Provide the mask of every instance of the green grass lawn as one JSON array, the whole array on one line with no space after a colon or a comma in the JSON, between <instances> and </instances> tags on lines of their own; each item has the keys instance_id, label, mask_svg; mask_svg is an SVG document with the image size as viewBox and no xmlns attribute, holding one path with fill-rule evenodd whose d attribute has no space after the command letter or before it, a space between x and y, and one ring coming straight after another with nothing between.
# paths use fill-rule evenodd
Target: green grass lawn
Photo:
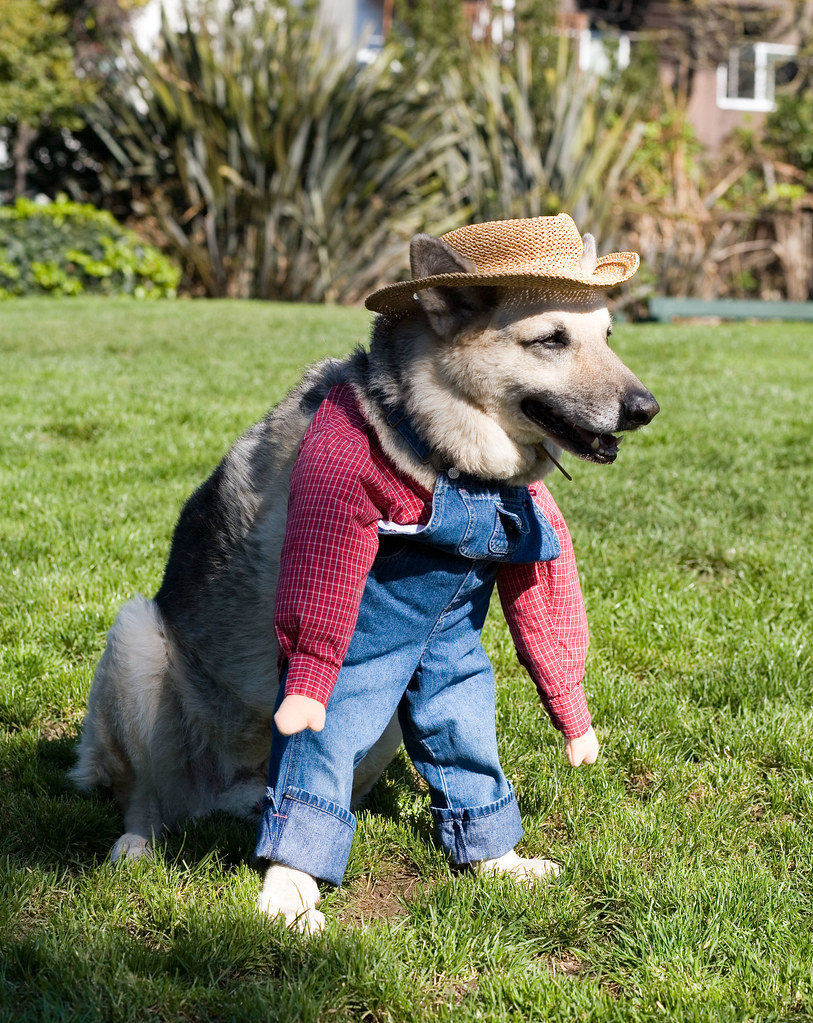
<instances>
[{"instance_id":1,"label":"green grass lawn","mask_svg":"<svg viewBox=\"0 0 813 1023\"><path fill-rule=\"evenodd\" d=\"M117 811L103 796L79 796L67 780L92 671L118 607L135 592L153 593L159 583L175 519L183 499L209 473L233 438L283 395L309 360L348 351L367 336L368 316L359 310L242 303L25 300L0 305L0 1019L66 1021L469 1021L628 1020L813 1021L813 671L811 667L813 335L803 325L618 326L613 344L660 400L662 411L650 428L625 440L617 464L606 469L567 459L573 483L558 475L550 483L573 532L592 631L586 686L603 752L597 765L573 771L517 660L496 607L484 640L497 668L502 759L516 786L527 830L521 851L556 858L564 865L560 880L525 891L509 882L453 875L432 843L427 798L402 759L387 772L360 822L345 886L326 894L327 931L308 941L256 916L251 826L220 816L168 839L151 862L112 867L105 855L121 829Z\"/></svg>"}]
</instances>

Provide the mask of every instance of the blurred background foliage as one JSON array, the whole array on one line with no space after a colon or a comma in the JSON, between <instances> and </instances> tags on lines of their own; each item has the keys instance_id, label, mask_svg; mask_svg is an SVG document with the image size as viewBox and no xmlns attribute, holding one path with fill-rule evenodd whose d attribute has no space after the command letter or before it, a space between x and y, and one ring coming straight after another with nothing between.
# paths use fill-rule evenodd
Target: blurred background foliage
<instances>
[{"instance_id":1,"label":"blurred background foliage","mask_svg":"<svg viewBox=\"0 0 813 1023\"><path fill-rule=\"evenodd\" d=\"M401 68L389 47L370 65L357 64L354 55L334 52L313 26L310 15L265 7L243 10L244 17L212 21L186 12L183 28L177 32L163 22L164 51L158 61L135 49L131 60L123 64L113 93L88 110L88 124L105 147L103 184L109 194L122 196L135 213L153 222L185 262L191 276L209 295L277 299L356 301L401 266L404 240L431 222L442 230L456 221L440 202L449 155L459 136L432 95L429 72L432 56Z\"/></svg>"},{"instance_id":2,"label":"blurred background foliage","mask_svg":"<svg viewBox=\"0 0 813 1023\"><path fill-rule=\"evenodd\" d=\"M655 56L640 44L632 65L597 76L581 71L573 37L556 30L553 0L519 0L513 46L479 43L461 28L461 3L419 0L404 6L383 48L371 63L359 63L353 53L340 52L320 30L314 1L187 0L179 23L164 18L155 52L139 50L128 34L128 14L141 0L4 0L0 20L0 119L8 159L0 167L0 190L9 202L20 195L54 197L61 192L109 211L183 266L182 289L191 294L289 300L357 302L382 282L405 274L408 238L419 230L441 233L463 222L568 211L583 230L597 234L601 249L632 248L642 252L644 269L621 299L633 314L647 293L808 298L812 280L813 100L802 85L781 97L763 132L739 132L712 158L695 142L680 89L662 84Z\"/></svg>"}]
</instances>

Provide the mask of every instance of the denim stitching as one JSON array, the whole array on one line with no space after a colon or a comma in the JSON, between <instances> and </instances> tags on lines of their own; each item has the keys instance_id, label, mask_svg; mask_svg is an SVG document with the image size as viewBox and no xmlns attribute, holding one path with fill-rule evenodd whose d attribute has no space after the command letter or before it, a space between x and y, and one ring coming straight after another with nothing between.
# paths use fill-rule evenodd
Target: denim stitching
<instances>
[{"instance_id":1,"label":"denim stitching","mask_svg":"<svg viewBox=\"0 0 813 1023\"><path fill-rule=\"evenodd\" d=\"M337 820L353 831L355 830L354 824L349 821L343 816L328 808L309 802L308 800L299 798L286 793L285 798L291 801L307 807L318 812L328 815Z\"/></svg>"},{"instance_id":2,"label":"denim stitching","mask_svg":"<svg viewBox=\"0 0 813 1023\"><path fill-rule=\"evenodd\" d=\"M458 549L461 555L466 556L466 553L469 549L469 543L475 531L476 523L476 517L471 504L471 495L465 490L461 488L458 492L468 516L468 520L463 537L459 544Z\"/></svg>"},{"instance_id":3,"label":"denim stitching","mask_svg":"<svg viewBox=\"0 0 813 1023\"><path fill-rule=\"evenodd\" d=\"M453 596L448 602L437 618L422 648L418 664L412 677L419 672L425 655L443 623L457 603L461 595L467 588L471 590L471 596L474 596L474 588L467 586L472 575L478 574L483 564L475 562L468 570L459 585ZM450 802L446 778L442 767L438 765L432 751L426 744L425 739L418 737L418 744L428 755L428 759L436 764L436 769L442 783L442 789L446 802ZM494 571L486 601L486 608L496 580L496 571Z\"/></svg>"},{"instance_id":4,"label":"denim stitching","mask_svg":"<svg viewBox=\"0 0 813 1023\"><path fill-rule=\"evenodd\" d=\"M509 793L493 803L482 808L476 807L457 810L453 808L442 808L430 806L430 811L434 817L442 823L467 820L480 820L499 813L516 801L515 791L511 782L506 779L509 789ZM473 814L472 811L480 811ZM469 817L463 817L466 813Z\"/></svg>"},{"instance_id":5,"label":"denim stitching","mask_svg":"<svg viewBox=\"0 0 813 1023\"><path fill-rule=\"evenodd\" d=\"M431 749L427 744L424 738L418 738L418 744L425 754L428 760L435 765L435 769L440 780L444 797L447 804L450 803L449 793L445 773L443 767L439 765ZM424 780L429 784L428 778Z\"/></svg>"},{"instance_id":6,"label":"denim stitching","mask_svg":"<svg viewBox=\"0 0 813 1023\"><path fill-rule=\"evenodd\" d=\"M301 754L301 731L287 737L288 747L289 752L285 762L285 776L277 778L277 789L284 794L288 786L288 779L293 771L298 771L299 761ZM280 798L280 806L282 801Z\"/></svg>"}]
</instances>

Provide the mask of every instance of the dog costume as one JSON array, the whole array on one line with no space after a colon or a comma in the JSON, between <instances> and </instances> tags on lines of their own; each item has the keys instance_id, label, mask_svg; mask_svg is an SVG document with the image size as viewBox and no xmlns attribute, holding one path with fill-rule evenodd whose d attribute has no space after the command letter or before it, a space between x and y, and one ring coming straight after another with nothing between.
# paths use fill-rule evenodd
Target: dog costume
<instances>
[{"instance_id":1,"label":"dog costume","mask_svg":"<svg viewBox=\"0 0 813 1023\"><path fill-rule=\"evenodd\" d=\"M256 847L257 858L288 866L336 884L341 884L356 824L350 806L353 771L397 712L409 758L428 784L436 836L456 866L496 858L510 851L523 835L514 792L499 762L495 724L494 675L480 638L495 582L520 661L534 680L554 725L567 737L582 737L592 724L581 685L588 640L586 617L568 530L544 484L516 487L469 478L452 465L444 467L431 494L389 462L349 383L330 391L305 434L292 475L275 615L281 678L278 706L289 695L305 695L328 706L324 730L283 735L273 726L269 775ZM583 267L583 241L569 216L481 225L452 232L443 239L478 267L474 273L440 274L383 288L367 299L368 309L401 316L424 288L465 286L554 287L573 297L624 281L637 270L638 256L619 252ZM432 454L404 410L381 403L381 412L423 462Z\"/></svg>"},{"instance_id":2,"label":"dog costume","mask_svg":"<svg viewBox=\"0 0 813 1023\"><path fill-rule=\"evenodd\" d=\"M497 758L493 671L479 639L495 581L520 659L534 679L555 725L566 735L582 736L591 723L581 684L587 645L587 625L570 539L564 522L546 487L487 487L448 468L431 495L397 471L383 454L348 384L329 393L305 436L294 471L275 616L283 680L279 699L294 692L329 703L325 729L283 736L274 728L269 776L256 852L259 858L286 864L338 885L342 880L356 822L349 808L353 771L397 709L409 757L430 786L432 813L439 839L456 865L496 857L512 849L522 834L515 797ZM415 444L421 442L404 418L398 425Z\"/></svg>"}]
</instances>

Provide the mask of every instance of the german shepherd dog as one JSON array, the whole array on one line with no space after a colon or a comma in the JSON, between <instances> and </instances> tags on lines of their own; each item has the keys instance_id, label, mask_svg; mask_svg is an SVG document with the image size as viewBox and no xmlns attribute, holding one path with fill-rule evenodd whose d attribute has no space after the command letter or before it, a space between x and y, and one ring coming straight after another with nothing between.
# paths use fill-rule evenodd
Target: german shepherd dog
<instances>
[{"instance_id":1,"label":"german shepherd dog","mask_svg":"<svg viewBox=\"0 0 813 1023\"><path fill-rule=\"evenodd\" d=\"M255 819L266 781L271 717L277 693L277 648L272 626L280 553L285 531L289 480L303 435L326 394L336 384L349 381L388 458L430 492L438 474L432 459L421 463L382 413L381 398L405 409L442 464L452 464L480 478L522 485L546 476L564 450L588 462L607 465L616 459L619 433L646 425L659 410L654 398L607 344L611 321L603 290L569 291L547 285L539 288L493 287L427 287L409 315L377 315L368 346L343 360L326 360L310 368L294 391L240 438L180 512L162 585L152 600L137 596L119 612L94 676L73 779L84 791L100 785L111 790L123 813L124 832L112 848L112 859L142 857L164 830L218 810ZM413 278L472 271L472 264L442 240L419 234L410 245ZM362 800L396 752L401 738L395 719L355 772L354 801ZM595 264L595 242L585 235L583 262ZM281 895L262 904L268 912L280 912Z\"/></svg>"}]
</instances>

